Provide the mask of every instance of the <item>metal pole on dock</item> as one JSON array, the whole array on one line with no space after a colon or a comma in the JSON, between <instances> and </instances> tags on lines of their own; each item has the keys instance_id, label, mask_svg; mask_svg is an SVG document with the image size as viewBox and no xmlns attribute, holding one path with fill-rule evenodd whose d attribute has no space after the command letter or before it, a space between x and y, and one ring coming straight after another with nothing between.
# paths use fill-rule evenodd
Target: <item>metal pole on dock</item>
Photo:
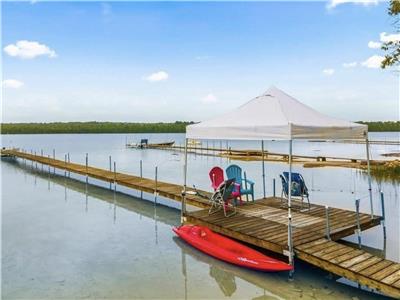
<instances>
[{"instance_id":1,"label":"metal pole on dock","mask_svg":"<svg viewBox=\"0 0 400 300\"><path fill-rule=\"evenodd\" d=\"M380 192L381 206L382 214L382 218L381 223L383 231L383 253L384 259L386 256L386 243L387 237L386 233L385 216L384 196L384 194L382 190Z\"/></svg>"},{"instance_id":2,"label":"metal pole on dock","mask_svg":"<svg viewBox=\"0 0 400 300\"><path fill-rule=\"evenodd\" d=\"M53 158L55 161L55 149L53 149ZM53 172L55 175L55 167L53 167Z\"/></svg>"},{"instance_id":3,"label":"metal pole on dock","mask_svg":"<svg viewBox=\"0 0 400 300\"><path fill-rule=\"evenodd\" d=\"M265 173L265 169L264 152L264 140L261 141L262 157L262 172L263 188L263 198L266 198L266 190Z\"/></svg>"},{"instance_id":4,"label":"metal pole on dock","mask_svg":"<svg viewBox=\"0 0 400 300\"><path fill-rule=\"evenodd\" d=\"M331 240L330 233L330 228L329 211L329 206L325 206L326 223L326 238L329 240Z\"/></svg>"},{"instance_id":5,"label":"metal pole on dock","mask_svg":"<svg viewBox=\"0 0 400 300\"><path fill-rule=\"evenodd\" d=\"M140 177L143 178L143 163L141 159L140 162ZM140 191L141 199L143 199L143 191Z\"/></svg>"},{"instance_id":6,"label":"metal pole on dock","mask_svg":"<svg viewBox=\"0 0 400 300\"><path fill-rule=\"evenodd\" d=\"M355 201L356 209L356 218L357 228L356 230L358 242L358 246L361 250L362 245L361 244L361 233L360 220L359 211L360 199L356 199Z\"/></svg>"},{"instance_id":7,"label":"metal pole on dock","mask_svg":"<svg viewBox=\"0 0 400 300\"><path fill-rule=\"evenodd\" d=\"M67 156L67 160L69 164L70 162L70 155L68 151ZM68 176L70 179L70 171L68 171Z\"/></svg>"},{"instance_id":8,"label":"metal pole on dock","mask_svg":"<svg viewBox=\"0 0 400 300\"><path fill-rule=\"evenodd\" d=\"M35 169L37 170L38 169L37 164L37 160L35 163ZM37 154L36 155L36 150L34 154L35 154L35 158Z\"/></svg>"},{"instance_id":9,"label":"metal pole on dock","mask_svg":"<svg viewBox=\"0 0 400 300\"><path fill-rule=\"evenodd\" d=\"M292 139L290 139L289 142L289 174L288 195L288 240L289 260L289 264L293 266L294 266L294 258L292 235L292 225L291 204L291 199L292 195L291 191L292 183L292 145L293 147ZM291 279L293 275L293 271L292 270L289 275ZM291 124L289 124L290 128L290 133L291 131Z\"/></svg>"},{"instance_id":10,"label":"metal pole on dock","mask_svg":"<svg viewBox=\"0 0 400 300\"><path fill-rule=\"evenodd\" d=\"M373 207L372 188L371 180L370 165L370 150L369 143L368 134L367 132L366 141L366 147L367 163L368 181L368 185L370 204L370 208L371 218L372 220L374 216Z\"/></svg>"},{"instance_id":11,"label":"metal pole on dock","mask_svg":"<svg viewBox=\"0 0 400 300\"><path fill-rule=\"evenodd\" d=\"M65 170L64 173L64 177L66 177L66 174L67 170L66 172L67 164L67 154L65 154L64 159Z\"/></svg>"},{"instance_id":12,"label":"metal pole on dock","mask_svg":"<svg viewBox=\"0 0 400 300\"><path fill-rule=\"evenodd\" d=\"M109 159L109 171L112 172L112 158L110 154ZM112 184L110 180L109 187L111 191L112 188Z\"/></svg>"},{"instance_id":13,"label":"metal pole on dock","mask_svg":"<svg viewBox=\"0 0 400 300\"><path fill-rule=\"evenodd\" d=\"M277 179L273 178L273 197L276 197L276 180Z\"/></svg>"},{"instance_id":14,"label":"metal pole on dock","mask_svg":"<svg viewBox=\"0 0 400 300\"><path fill-rule=\"evenodd\" d=\"M86 173L86 184L88 184L88 153L86 153L85 161Z\"/></svg>"},{"instance_id":15,"label":"metal pole on dock","mask_svg":"<svg viewBox=\"0 0 400 300\"><path fill-rule=\"evenodd\" d=\"M114 192L116 192L116 163L114 160Z\"/></svg>"},{"instance_id":16,"label":"metal pole on dock","mask_svg":"<svg viewBox=\"0 0 400 300\"><path fill-rule=\"evenodd\" d=\"M184 172L184 178L182 195L181 212L181 223L183 224L186 211L185 211L186 209L185 204L186 206L185 200L186 194L187 176L187 156L188 140L189 139L185 138L185 142L184 167L183 174Z\"/></svg>"},{"instance_id":17,"label":"metal pole on dock","mask_svg":"<svg viewBox=\"0 0 400 300\"><path fill-rule=\"evenodd\" d=\"M155 198L154 197L155 203L156 204L157 204L157 200L158 188L158 168L156 165L155 170L155 190L154 194Z\"/></svg>"}]
</instances>

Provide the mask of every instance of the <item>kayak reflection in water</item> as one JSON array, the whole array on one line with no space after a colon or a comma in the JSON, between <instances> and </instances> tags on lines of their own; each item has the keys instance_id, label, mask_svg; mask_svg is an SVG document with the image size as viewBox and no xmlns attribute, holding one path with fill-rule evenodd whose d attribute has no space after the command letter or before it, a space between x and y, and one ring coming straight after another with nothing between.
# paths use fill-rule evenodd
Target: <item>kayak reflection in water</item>
<instances>
[{"instance_id":1,"label":"kayak reflection in water","mask_svg":"<svg viewBox=\"0 0 400 300\"><path fill-rule=\"evenodd\" d=\"M214 278L221 290L225 296L229 296L233 295L237 288L235 280L235 276L231 273L229 273L213 265L210 265L210 273L209 273L212 278Z\"/></svg>"}]
</instances>

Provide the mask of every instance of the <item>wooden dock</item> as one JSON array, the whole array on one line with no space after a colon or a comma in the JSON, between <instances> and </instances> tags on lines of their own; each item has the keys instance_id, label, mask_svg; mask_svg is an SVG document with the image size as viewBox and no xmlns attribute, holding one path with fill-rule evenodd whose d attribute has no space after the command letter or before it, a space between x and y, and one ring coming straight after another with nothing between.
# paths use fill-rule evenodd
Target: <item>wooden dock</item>
<instances>
[{"instance_id":1,"label":"wooden dock","mask_svg":"<svg viewBox=\"0 0 400 300\"><path fill-rule=\"evenodd\" d=\"M281 162L288 163L289 156L285 153L281 153L266 151L245 149L217 148L199 145L197 146L188 146L188 152L198 155L209 156L213 156L242 161L258 161ZM367 167L367 163L366 159L341 157L323 156L299 155L293 155L292 158L294 164L301 164L305 167L311 168L312 167L339 167L365 169ZM152 149L184 152L184 146L180 145L171 145L173 146L158 147L154 147ZM370 160L370 165L375 166L383 165L389 160L383 156L382 160Z\"/></svg>"},{"instance_id":2,"label":"wooden dock","mask_svg":"<svg viewBox=\"0 0 400 300\"><path fill-rule=\"evenodd\" d=\"M330 272L354 281L390 296L400 299L400 264L373 255L362 250L340 244L334 241L353 234L358 227L355 212L331 207L329 214L330 225L329 240L327 236L326 229L325 206L312 204L310 208L303 209L298 202L293 201L292 208L293 239L294 251L296 257ZM198 211L185 213L185 222L204 225L217 232L236 239L283 255L287 250L287 211L285 203L281 203L281 199L272 197L249 202L237 208L237 214L228 218L224 217L221 211L208 215L209 201L196 195L187 194L186 198L187 204L202 208ZM161 196L176 201L181 201L182 186L112 171L64 161L11 149L1 151L2 156L10 156L30 160L56 168L124 186L148 193L156 193ZM364 230L379 225L382 217L359 214L359 220L360 229ZM210 194L201 190L205 195Z\"/></svg>"}]
</instances>

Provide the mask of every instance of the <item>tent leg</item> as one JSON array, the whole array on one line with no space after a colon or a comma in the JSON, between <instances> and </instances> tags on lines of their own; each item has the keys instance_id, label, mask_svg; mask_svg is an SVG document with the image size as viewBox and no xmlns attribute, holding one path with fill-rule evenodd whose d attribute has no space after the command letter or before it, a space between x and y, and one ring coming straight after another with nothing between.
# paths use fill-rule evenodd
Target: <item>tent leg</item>
<instances>
[{"instance_id":1,"label":"tent leg","mask_svg":"<svg viewBox=\"0 0 400 300\"><path fill-rule=\"evenodd\" d=\"M262 155L262 169L263 185L263 198L266 198L266 190L265 173L265 168L264 151L264 140L261 141Z\"/></svg>"},{"instance_id":2,"label":"tent leg","mask_svg":"<svg viewBox=\"0 0 400 300\"><path fill-rule=\"evenodd\" d=\"M294 266L294 255L293 251L292 234L292 225L291 204L291 196L292 176L292 140L290 140L289 143L289 173L288 194L288 238L289 264L293 266ZM290 271L289 277L290 279L293 275L294 271Z\"/></svg>"},{"instance_id":3,"label":"tent leg","mask_svg":"<svg viewBox=\"0 0 400 300\"><path fill-rule=\"evenodd\" d=\"M185 223L184 222L186 210L186 203L185 199L186 195L187 177L187 156L188 140L189 139L185 138L185 142L184 161L184 171L183 169L184 175L184 181L182 193L181 208L181 224Z\"/></svg>"},{"instance_id":4,"label":"tent leg","mask_svg":"<svg viewBox=\"0 0 400 300\"><path fill-rule=\"evenodd\" d=\"M368 186L370 203L370 207L371 219L373 219L374 215L373 206L372 187L371 181L370 164L370 149L368 135L366 138L366 146L367 164L368 182Z\"/></svg>"}]
</instances>

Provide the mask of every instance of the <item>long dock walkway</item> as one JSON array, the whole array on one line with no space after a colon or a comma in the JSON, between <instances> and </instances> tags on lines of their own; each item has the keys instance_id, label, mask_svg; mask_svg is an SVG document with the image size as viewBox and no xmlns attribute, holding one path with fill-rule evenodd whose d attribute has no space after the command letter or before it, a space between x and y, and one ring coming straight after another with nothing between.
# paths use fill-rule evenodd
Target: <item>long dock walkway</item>
<instances>
[{"instance_id":1,"label":"long dock walkway","mask_svg":"<svg viewBox=\"0 0 400 300\"><path fill-rule=\"evenodd\" d=\"M329 209L329 239L327 239L325 210L324 206L312 204L310 209L303 209L298 202L294 201L292 206L293 242L296 257L330 272L354 281L393 297L400 299L400 264L373 255L362 250L340 244L334 241L353 234L358 227L356 212L334 208ZM280 198L272 197L256 200L238 207L236 215L226 218L221 211L208 215L209 202L204 198L194 195L188 194L186 203L203 209L185 214L185 222L204 225L217 232L236 239L283 255L287 249L287 210ZM31 154L12 149L4 150L0 153L5 156L17 157L33 161L53 167L108 182L113 182L130 188L149 193L155 193L166 198L181 202L182 185L178 185L83 165ZM379 225L382 217L359 214L359 226L362 231ZM201 191L206 195L210 193Z\"/></svg>"}]
</instances>

